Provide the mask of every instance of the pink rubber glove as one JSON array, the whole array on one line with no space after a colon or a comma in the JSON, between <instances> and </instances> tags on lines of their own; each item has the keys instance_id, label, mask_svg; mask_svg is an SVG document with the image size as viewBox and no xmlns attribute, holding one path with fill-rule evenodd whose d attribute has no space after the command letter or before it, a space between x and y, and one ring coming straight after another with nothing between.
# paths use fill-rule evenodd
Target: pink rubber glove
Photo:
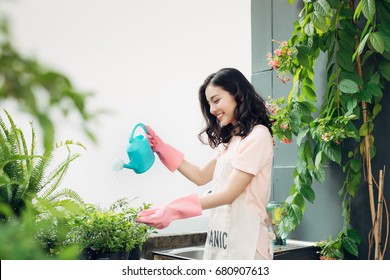
<instances>
[{"instance_id":1,"label":"pink rubber glove","mask_svg":"<svg viewBox=\"0 0 390 280\"><path fill-rule=\"evenodd\" d=\"M147 126L148 135L147 136L148 139L153 151L156 152L160 159L163 164L172 172L173 172L179 167L183 160L184 156L185 155L170 145L163 142L155 133L150 127L151 126Z\"/></svg>"},{"instance_id":2,"label":"pink rubber glove","mask_svg":"<svg viewBox=\"0 0 390 280\"><path fill-rule=\"evenodd\" d=\"M142 223L152 226L158 229L162 229L167 227L171 222L175 220L184 219L201 215L202 209L199 198L196 194L188 196L179 198L173 201L165 206L144 210L139 213L136 221Z\"/></svg>"}]
</instances>

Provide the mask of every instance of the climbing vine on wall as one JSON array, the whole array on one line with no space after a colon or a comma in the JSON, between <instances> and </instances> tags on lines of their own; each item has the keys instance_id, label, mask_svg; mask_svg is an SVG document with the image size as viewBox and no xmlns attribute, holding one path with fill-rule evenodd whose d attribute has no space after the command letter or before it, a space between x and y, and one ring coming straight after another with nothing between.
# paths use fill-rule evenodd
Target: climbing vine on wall
<instances>
[{"instance_id":1,"label":"climbing vine on wall","mask_svg":"<svg viewBox=\"0 0 390 280\"><path fill-rule=\"evenodd\" d=\"M387 213L387 204L380 189L384 179L384 169L379 172L379 179L375 180L371 165L376 153L374 131L376 118L382 109L381 102L384 91L388 89L390 78L390 1L363 0L359 1L343 0L303 0L303 6L299 20L294 23L294 31L289 39L279 43L279 47L268 55L269 65L275 69L278 78L284 83L291 82L292 86L288 97L267 101L274 123L273 128L276 136L285 143L291 143L294 139L298 147L298 157L293 174L293 183L289 196L285 201L285 214L279 228L284 235L293 230L301 222L307 201L311 203L315 202L315 193L312 186L314 180L323 183L326 179L324 166L329 160L341 166L346 178L340 188L339 195L342 199L343 219L344 226L337 237L332 242L338 249L337 258L344 258L344 250L354 255L358 256L358 247L361 238L350 224L350 206L351 198L355 197L363 179L369 189L369 200L372 222L372 229L369 240L375 240L375 258L383 258L384 249L387 245L387 236L382 249L380 247L382 210L379 206L382 201ZM326 70L327 89L323 100L318 100L314 82L316 61L321 53L327 57ZM378 189L378 208L376 210L374 186ZM289 0L291 5L295 0Z\"/></svg>"}]
</instances>

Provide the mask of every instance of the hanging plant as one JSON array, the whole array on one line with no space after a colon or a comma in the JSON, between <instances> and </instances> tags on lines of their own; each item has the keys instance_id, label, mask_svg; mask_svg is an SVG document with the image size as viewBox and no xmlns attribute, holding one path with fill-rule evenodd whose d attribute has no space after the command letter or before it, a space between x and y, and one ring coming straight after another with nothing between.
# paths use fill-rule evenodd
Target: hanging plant
<instances>
[{"instance_id":1,"label":"hanging plant","mask_svg":"<svg viewBox=\"0 0 390 280\"><path fill-rule=\"evenodd\" d=\"M300 19L294 23L294 31L290 39L281 43L274 53L267 55L269 64L277 73L282 82L292 82L292 87L287 99L268 100L275 136L285 143L291 143L294 135L298 150L298 158L293 174L293 183L289 196L285 201L285 214L278 229L284 237L301 222L307 202L315 202L315 193L312 187L314 179L322 184L325 180L324 163L331 161L341 166L345 174L345 179L339 192L342 202L343 228L338 236L329 244L337 244L337 250L345 250L358 257L358 248L360 237L350 224L350 199L355 197L363 178L369 188L369 199L372 222L372 229L369 239L376 239L375 258L382 259L384 250L380 249L382 209L379 205L384 205L387 213L387 205L383 195L383 185L384 171L380 171L379 180L375 181L371 167L371 162L376 154L375 141L373 134L375 120L382 109L381 101L385 87L390 79L390 1L363 0L359 1L313 0L303 0L303 8L300 14ZM326 72L327 89L322 102L318 101L314 82L316 61L321 53L327 57ZM374 196L374 183L378 189L378 210L375 209ZM343 258L344 254L338 254L339 258ZM387 237L383 247L387 246ZM331 250L328 244L326 251ZM289 0L291 5L295 0Z\"/></svg>"}]
</instances>

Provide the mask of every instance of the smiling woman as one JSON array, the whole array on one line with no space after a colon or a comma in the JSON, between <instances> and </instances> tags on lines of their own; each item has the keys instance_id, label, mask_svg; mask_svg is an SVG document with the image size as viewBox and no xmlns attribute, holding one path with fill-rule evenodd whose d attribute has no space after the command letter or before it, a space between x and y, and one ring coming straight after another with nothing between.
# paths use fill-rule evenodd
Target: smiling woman
<instances>
[{"instance_id":1,"label":"smiling woman","mask_svg":"<svg viewBox=\"0 0 390 280\"><path fill-rule=\"evenodd\" d=\"M95 144L71 127L81 127L85 125L70 114L65 123L56 120L55 127L59 139L69 138L79 140L87 146L87 150L64 180L64 184L73 187L86 201L106 206L120 197L140 197L139 202L146 201L159 204L185 193L187 188L192 188L192 184L177 176L171 177L160 163L156 163L146 174L138 175L131 171L114 173L110 167L115 158L126 157L125 149L131 128L137 123L142 122L165 132L164 139L188 152L187 156L196 161L202 162L214 153L199 143L194 135L202 125L197 102L198 87L206 75L223 67L236 67L249 77L251 64L250 15L250 1L202 0L145 1L127 0L100 1L90 0L36 0L30 0L1 2L2 8L9 16L11 33L17 47L24 54L34 56L48 66L52 66L70 77L78 89L95 93L89 104L93 108L104 108L111 112L100 119L99 126L93 127L99 145ZM199 218L187 222L179 222L163 232L177 232L206 230L207 217ZM208 187L196 191L202 194ZM176 184L184 187L175 188Z\"/></svg>"},{"instance_id":2,"label":"smiling woman","mask_svg":"<svg viewBox=\"0 0 390 280\"><path fill-rule=\"evenodd\" d=\"M209 104L210 108L210 113L216 117L221 127L225 126L229 124L236 125L237 123L234 113L237 104L233 96L226 91L221 88L217 86L212 86L207 87L205 94Z\"/></svg>"}]
</instances>

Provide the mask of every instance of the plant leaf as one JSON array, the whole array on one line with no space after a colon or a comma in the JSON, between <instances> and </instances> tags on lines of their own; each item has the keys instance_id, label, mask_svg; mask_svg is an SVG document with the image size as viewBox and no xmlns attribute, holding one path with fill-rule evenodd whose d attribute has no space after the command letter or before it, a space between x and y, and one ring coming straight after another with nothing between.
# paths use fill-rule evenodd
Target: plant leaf
<instances>
[{"instance_id":1,"label":"plant leaf","mask_svg":"<svg viewBox=\"0 0 390 280\"><path fill-rule=\"evenodd\" d=\"M379 103L377 103L374 105L372 118L374 119L379 113L379 111L380 113L382 109L382 105Z\"/></svg>"},{"instance_id":2,"label":"plant leaf","mask_svg":"<svg viewBox=\"0 0 390 280\"><path fill-rule=\"evenodd\" d=\"M322 145L323 151L328 158L333 161L339 164L341 164L341 149L340 145L334 145L326 143L323 143Z\"/></svg>"},{"instance_id":3,"label":"plant leaf","mask_svg":"<svg viewBox=\"0 0 390 280\"><path fill-rule=\"evenodd\" d=\"M311 186L306 184L302 184L299 190L305 199L309 201L310 203L314 203L315 198L315 194Z\"/></svg>"},{"instance_id":4,"label":"plant leaf","mask_svg":"<svg viewBox=\"0 0 390 280\"><path fill-rule=\"evenodd\" d=\"M313 3L313 6L314 8L320 15L325 17L330 16L330 13L331 9L327 1L323 0L318 0L318 1Z\"/></svg>"},{"instance_id":5,"label":"plant leaf","mask_svg":"<svg viewBox=\"0 0 390 280\"><path fill-rule=\"evenodd\" d=\"M386 60L386 61L384 60L379 63L379 67L381 75L388 81L390 81L390 61Z\"/></svg>"},{"instance_id":6,"label":"plant leaf","mask_svg":"<svg viewBox=\"0 0 390 280\"><path fill-rule=\"evenodd\" d=\"M352 170L357 173L360 172L362 165L361 167L361 162L358 160L351 160L351 161L350 165Z\"/></svg>"},{"instance_id":7,"label":"plant leaf","mask_svg":"<svg viewBox=\"0 0 390 280\"><path fill-rule=\"evenodd\" d=\"M372 82L368 82L366 86L367 91L368 91L374 96L378 97L382 97L383 93L382 90L378 84Z\"/></svg>"},{"instance_id":8,"label":"plant leaf","mask_svg":"<svg viewBox=\"0 0 390 280\"><path fill-rule=\"evenodd\" d=\"M359 44L358 48L357 49L352 58L354 61L356 56L357 55L361 55L361 54L363 51L366 45L366 43L369 37L370 33L368 35L367 33Z\"/></svg>"},{"instance_id":9,"label":"plant leaf","mask_svg":"<svg viewBox=\"0 0 390 280\"><path fill-rule=\"evenodd\" d=\"M342 239L342 244L345 249L353 255L356 256L358 256L359 251L358 250L358 245L352 240L347 237Z\"/></svg>"},{"instance_id":10,"label":"plant leaf","mask_svg":"<svg viewBox=\"0 0 390 280\"><path fill-rule=\"evenodd\" d=\"M312 13L311 12L310 17L315 27L321 31L324 32L327 30L327 26L325 18L316 11Z\"/></svg>"},{"instance_id":11,"label":"plant leaf","mask_svg":"<svg viewBox=\"0 0 390 280\"><path fill-rule=\"evenodd\" d=\"M307 134L309 132L309 128L304 128L306 129L301 130L298 135L296 141L298 146L299 145L300 145L303 139Z\"/></svg>"},{"instance_id":12,"label":"plant leaf","mask_svg":"<svg viewBox=\"0 0 390 280\"><path fill-rule=\"evenodd\" d=\"M305 85L303 86L302 87L302 93L306 98L306 99L310 101L314 102L318 101L316 99L316 94L312 87Z\"/></svg>"},{"instance_id":13,"label":"plant leaf","mask_svg":"<svg viewBox=\"0 0 390 280\"><path fill-rule=\"evenodd\" d=\"M362 9L363 15L368 19L366 20L372 21L375 14L376 9L375 4L375 0L362 0Z\"/></svg>"},{"instance_id":14,"label":"plant leaf","mask_svg":"<svg viewBox=\"0 0 390 280\"><path fill-rule=\"evenodd\" d=\"M382 54L383 53L385 48L384 41L380 33L379 32L369 33L369 40L371 44L375 51Z\"/></svg>"},{"instance_id":15,"label":"plant leaf","mask_svg":"<svg viewBox=\"0 0 390 280\"><path fill-rule=\"evenodd\" d=\"M344 79L339 83L338 88L339 90L345 93L357 93L359 91L359 87L358 86L354 81L348 79Z\"/></svg>"},{"instance_id":16,"label":"plant leaf","mask_svg":"<svg viewBox=\"0 0 390 280\"><path fill-rule=\"evenodd\" d=\"M324 183L325 181L325 171L323 167L321 166L317 167L319 168L314 168L313 170L313 174L316 180L320 183Z\"/></svg>"}]
</instances>

